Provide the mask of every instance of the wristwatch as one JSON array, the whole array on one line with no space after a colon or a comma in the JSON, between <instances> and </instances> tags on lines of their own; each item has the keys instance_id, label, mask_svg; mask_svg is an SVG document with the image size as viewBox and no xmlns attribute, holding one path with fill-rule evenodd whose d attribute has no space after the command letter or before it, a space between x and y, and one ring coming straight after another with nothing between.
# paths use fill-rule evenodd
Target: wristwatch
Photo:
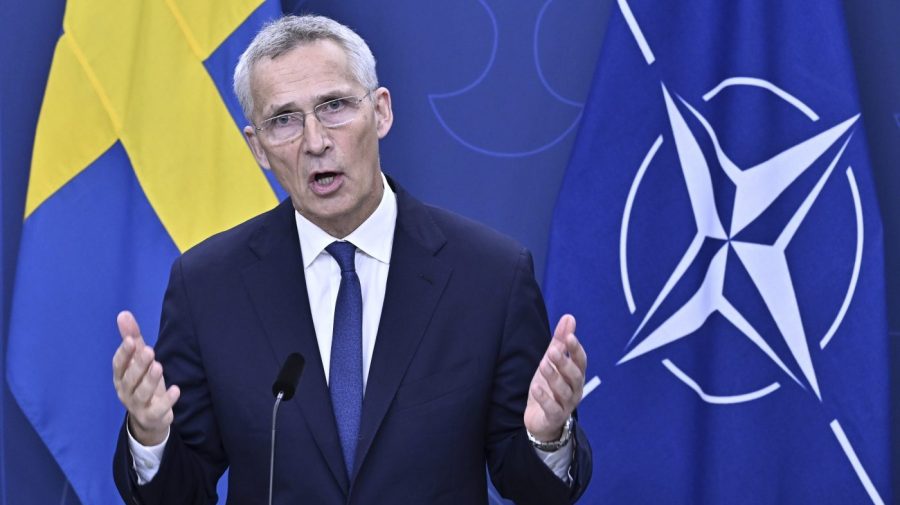
<instances>
[{"instance_id":1,"label":"wristwatch","mask_svg":"<svg viewBox=\"0 0 900 505\"><path fill-rule=\"evenodd\" d=\"M533 447L542 451L549 452L553 452L558 450L566 445L570 441L572 433L573 418L570 416L564 424L562 434L559 440L553 441L543 442L534 437L534 435L526 429L527 436Z\"/></svg>"}]
</instances>

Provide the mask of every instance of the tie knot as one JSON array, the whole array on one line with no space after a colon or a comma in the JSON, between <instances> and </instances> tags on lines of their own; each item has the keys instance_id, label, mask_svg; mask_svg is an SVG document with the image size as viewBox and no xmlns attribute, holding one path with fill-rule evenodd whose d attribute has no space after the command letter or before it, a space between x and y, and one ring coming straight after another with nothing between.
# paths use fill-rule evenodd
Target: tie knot
<instances>
[{"instance_id":1,"label":"tie knot","mask_svg":"<svg viewBox=\"0 0 900 505\"><path fill-rule=\"evenodd\" d=\"M355 272L355 256L356 246L349 242L343 241L335 241L326 247L326 251L334 258L339 265L342 273Z\"/></svg>"}]
</instances>

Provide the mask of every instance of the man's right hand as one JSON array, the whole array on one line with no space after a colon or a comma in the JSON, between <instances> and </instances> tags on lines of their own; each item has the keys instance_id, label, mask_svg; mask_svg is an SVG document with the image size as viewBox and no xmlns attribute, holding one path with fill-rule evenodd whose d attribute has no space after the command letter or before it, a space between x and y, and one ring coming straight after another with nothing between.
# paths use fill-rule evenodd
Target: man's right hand
<instances>
[{"instance_id":1,"label":"man's right hand","mask_svg":"<svg viewBox=\"0 0 900 505\"><path fill-rule=\"evenodd\" d=\"M119 399L128 411L128 420L130 433L139 443L145 446L158 445L165 440L174 417L172 407L180 396L180 389L174 385L166 389L162 365L154 359L154 349L144 342L138 325L133 315L127 311L122 311L117 318L117 324L122 338L122 342L113 357L113 380Z\"/></svg>"}]
</instances>

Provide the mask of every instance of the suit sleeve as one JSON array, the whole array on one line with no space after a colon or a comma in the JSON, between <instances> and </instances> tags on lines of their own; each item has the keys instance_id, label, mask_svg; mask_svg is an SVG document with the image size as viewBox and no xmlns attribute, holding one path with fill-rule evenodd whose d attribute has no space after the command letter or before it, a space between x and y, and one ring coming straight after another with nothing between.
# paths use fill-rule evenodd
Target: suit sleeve
<instances>
[{"instance_id":1,"label":"suit sleeve","mask_svg":"<svg viewBox=\"0 0 900 505\"><path fill-rule=\"evenodd\" d=\"M573 481L571 487L559 479L539 458L528 440L523 422L524 411L531 379L549 343L550 332L546 310L539 288L534 278L531 254L523 249L519 256L510 291L499 356L496 364L487 438L487 458L492 481L502 495L515 501L516 505L549 505L574 503L583 493L590 479L592 471L591 447L576 421L573 439L575 446L573 461L570 471Z\"/></svg>"},{"instance_id":2,"label":"suit sleeve","mask_svg":"<svg viewBox=\"0 0 900 505\"><path fill-rule=\"evenodd\" d=\"M227 465L208 389L196 334L192 322L189 299L185 284L182 262L180 257L173 266L164 300L159 338L155 349L157 358L163 365L166 385L176 384L181 388L181 396L174 408L174 420L158 473L148 484L138 486L124 424L120 431L113 465L115 483L125 503L139 505L175 505L179 504L202 505L217 503L216 484Z\"/></svg>"}]
</instances>

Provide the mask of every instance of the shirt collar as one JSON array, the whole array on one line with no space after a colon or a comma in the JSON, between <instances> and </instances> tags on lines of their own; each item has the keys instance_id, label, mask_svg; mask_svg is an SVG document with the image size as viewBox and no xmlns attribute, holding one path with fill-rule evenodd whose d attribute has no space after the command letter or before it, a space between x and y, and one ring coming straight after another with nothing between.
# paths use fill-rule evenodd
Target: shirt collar
<instances>
[{"instance_id":1,"label":"shirt collar","mask_svg":"<svg viewBox=\"0 0 900 505\"><path fill-rule=\"evenodd\" d=\"M389 264L397 215L397 207L396 196L382 172L381 176L384 189L381 201L373 213L356 229L343 239L352 243L362 252L385 264ZM340 239L333 237L307 219L295 210L295 217L304 265L304 269L308 268L317 257L333 242Z\"/></svg>"}]
</instances>

